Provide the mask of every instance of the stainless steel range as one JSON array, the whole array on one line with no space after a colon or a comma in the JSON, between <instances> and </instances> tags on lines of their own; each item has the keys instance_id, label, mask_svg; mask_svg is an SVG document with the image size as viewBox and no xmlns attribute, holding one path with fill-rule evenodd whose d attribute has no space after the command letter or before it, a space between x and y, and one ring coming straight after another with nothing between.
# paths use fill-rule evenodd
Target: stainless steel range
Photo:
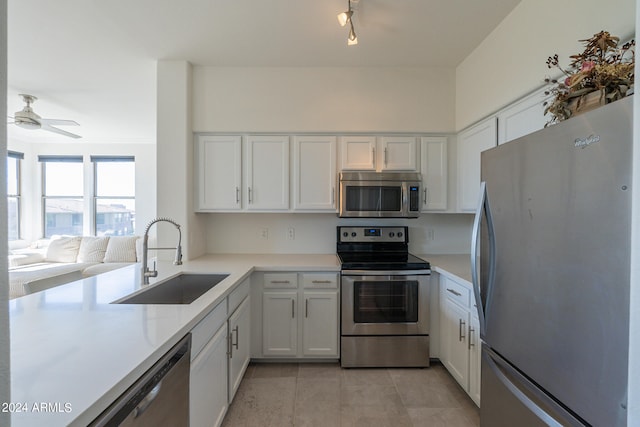
<instances>
[{"instance_id":1,"label":"stainless steel range","mask_svg":"<svg viewBox=\"0 0 640 427\"><path fill-rule=\"evenodd\" d=\"M337 226L337 253L341 263L341 367L429 367L429 286L430 264L408 252L408 227L367 227Z\"/></svg>"}]
</instances>

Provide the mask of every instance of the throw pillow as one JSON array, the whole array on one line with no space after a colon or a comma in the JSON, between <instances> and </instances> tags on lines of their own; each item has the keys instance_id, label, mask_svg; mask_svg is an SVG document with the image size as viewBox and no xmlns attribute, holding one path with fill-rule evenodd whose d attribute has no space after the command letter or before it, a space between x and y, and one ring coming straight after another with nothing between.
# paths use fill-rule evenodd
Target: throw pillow
<instances>
[{"instance_id":1,"label":"throw pillow","mask_svg":"<svg viewBox=\"0 0 640 427\"><path fill-rule=\"evenodd\" d=\"M104 259L110 237L103 237L83 236L81 242L77 258L77 262L95 262L102 263Z\"/></svg>"},{"instance_id":2,"label":"throw pillow","mask_svg":"<svg viewBox=\"0 0 640 427\"><path fill-rule=\"evenodd\" d=\"M62 237L51 240L47 249L45 257L45 261L52 262L63 262L72 263L76 262L77 257L81 241L81 236L74 236L72 237Z\"/></svg>"},{"instance_id":3,"label":"throw pillow","mask_svg":"<svg viewBox=\"0 0 640 427\"><path fill-rule=\"evenodd\" d=\"M136 249L136 241L140 238L137 236L118 236L114 237L110 237L108 243L104 258L104 262L137 262Z\"/></svg>"}]
</instances>

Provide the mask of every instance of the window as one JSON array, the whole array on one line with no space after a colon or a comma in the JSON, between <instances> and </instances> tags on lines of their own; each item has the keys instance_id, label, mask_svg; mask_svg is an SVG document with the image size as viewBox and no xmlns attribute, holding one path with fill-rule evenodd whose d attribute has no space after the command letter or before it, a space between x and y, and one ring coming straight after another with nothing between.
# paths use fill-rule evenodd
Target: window
<instances>
[{"instance_id":1,"label":"window","mask_svg":"<svg viewBox=\"0 0 640 427\"><path fill-rule=\"evenodd\" d=\"M7 158L7 200L8 210L7 214L8 224L8 241L20 239L20 199L21 197L20 172L21 161L25 156L21 153L9 151Z\"/></svg>"},{"instance_id":2,"label":"window","mask_svg":"<svg viewBox=\"0 0 640 427\"><path fill-rule=\"evenodd\" d=\"M94 233L98 236L133 235L135 226L135 164L134 157L122 157L90 156L94 166Z\"/></svg>"},{"instance_id":3,"label":"window","mask_svg":"<svg viewBox=\"0 0 640 427\"><path fill-rule=\"evenodd\" d=\"M44 237L50 237L55 234L76 235L83 235L84 202L83 179L83 156L39 156L39 161L42 162L44 229Z\"/></svg>"}]
</instances>

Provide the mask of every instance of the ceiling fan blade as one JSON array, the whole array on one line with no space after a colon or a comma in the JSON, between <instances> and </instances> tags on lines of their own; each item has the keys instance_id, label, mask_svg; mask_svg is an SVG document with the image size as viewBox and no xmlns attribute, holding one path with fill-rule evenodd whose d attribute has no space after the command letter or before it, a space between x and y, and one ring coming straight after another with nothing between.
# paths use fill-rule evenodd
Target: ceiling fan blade
<instances>
[{"instance_id":1,"label":"ceiling fan blade","mask_svg":"<svg viewBox=\"0 0 640 427\"><path fill-rule=\"evenodd\" d=\"M81 138L81 136L62 130L58 128L54 127L47 123L42 123L41 129L44 130L59 134L73 138Z\"/></svg>"},{"instance_id":2,"label":"ceiling fan blade","mask_svg":"<svg viewBox=\"0 0 640 427\"><path fill-rule=\"evenodd\" d=\"M49 119L48 119L42 118L41 121L42 125L65 126L79 126L79 123L76 122L72 120Z\"/></svg>"}]
</instances>

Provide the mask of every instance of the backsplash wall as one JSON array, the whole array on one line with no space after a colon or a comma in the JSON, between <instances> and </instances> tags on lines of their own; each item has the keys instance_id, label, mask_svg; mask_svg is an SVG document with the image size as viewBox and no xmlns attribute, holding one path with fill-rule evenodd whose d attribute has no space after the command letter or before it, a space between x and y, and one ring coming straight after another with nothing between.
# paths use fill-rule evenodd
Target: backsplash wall
<instances>
[{"instance_id":1,"label":"backsplash wall","mask_svg":"<svg viewBox=\"0 0 640 427\"><path fill-rule=\"evenodd\" d=\"M452 254L469 252L473 216L468 214L424 214L416 219L354 219L338 218L336 214L250 213L212 213L206 214L206 241L207 253L334 253L336 245L336 225L369 225L408 226L410 239L409 248L411 252L418 254ZM293 239L290 239L289 228L293 228Z\"/></svg>"}]
</instances>

